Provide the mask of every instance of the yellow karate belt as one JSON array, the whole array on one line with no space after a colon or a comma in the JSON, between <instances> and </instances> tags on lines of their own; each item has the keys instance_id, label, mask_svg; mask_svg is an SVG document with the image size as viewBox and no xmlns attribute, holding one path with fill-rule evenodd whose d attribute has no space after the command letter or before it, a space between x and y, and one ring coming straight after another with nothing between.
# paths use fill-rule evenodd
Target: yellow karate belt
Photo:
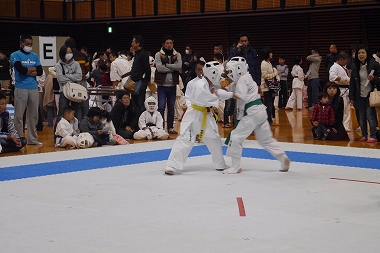
<instances>
[{"instance_id":1,"label":"yellow karate belt","mask_svg":"<svg viewBox=\"0 0 380 253\"><path fill-rule=\"evenodd\" d=\"M212 107L204 107L193 104L192 103L191 107L196 110L203 112L203 116L201 128L200 132L198 136L198 141L201 142L203 138L205 129L206 127L207 120L207 116L208 112L212 112L216 120L217 121L218 121L218 117L216 113L214 111Z\"/></svg>"}]
</instances>

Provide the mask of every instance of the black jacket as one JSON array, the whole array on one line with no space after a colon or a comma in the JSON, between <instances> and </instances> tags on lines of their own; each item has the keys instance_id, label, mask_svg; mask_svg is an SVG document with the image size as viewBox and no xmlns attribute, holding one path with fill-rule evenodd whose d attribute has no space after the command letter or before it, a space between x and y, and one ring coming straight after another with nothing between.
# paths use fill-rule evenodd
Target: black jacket
<instances>
[{"instance_id":1,"label":"black jacket","mask_svg":"<svg viewBox=\"0 0 380 253\"><path fill-rule=\"evenodd\" d=\"M138 107L134 104L132 100L129 106L128 107L124 107L124 106L121 102L117 101L111 111L110 116L111 114L111 119L113 123L116 130L117 131L121 128L125 129L126 125L134 129L135 131L139 129L138 127L138 123L139 117L141 113Z\"/></svg>"},{"instance_id":2,"label":"black jacket","mask_svg":"<svg viewBox=\"0 0 380 253\"><path fill-rule=\"evenodd\" d=\"M357 66L357 64L352 64L352 71L350 80L349 91L349 96L350 100L360 101L360 75L359 77L360 66ZM371 87L371 91L373 91L375 87L379 90L380 90L380 67L373 57L372 57L368 59L367 66L367 71L368 75L373 69L374 71L374 78L375 79L370 82Z\"/></svg>"}]
</instances>

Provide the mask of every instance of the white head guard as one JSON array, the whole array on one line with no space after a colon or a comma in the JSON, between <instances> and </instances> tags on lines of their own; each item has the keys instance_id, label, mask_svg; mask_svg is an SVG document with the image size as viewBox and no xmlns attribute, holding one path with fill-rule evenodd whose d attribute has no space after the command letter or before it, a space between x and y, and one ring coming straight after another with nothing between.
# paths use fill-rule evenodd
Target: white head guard
<instances>
[{"instance_id":1,"label":"white head guard","mask_svg":"<svg viewBox=\"0 0 380 253\"><path fill-rule=\"evenodd\" d=\"M221 75L222 75L223 67L219 62L215 61L211 61L206 63L203 69L204 76L208 78L211 81L213 85L215 85L219 86L222 78Z\"/></svg>"},{"instance_id":2,"label":"white head guard","mask_svg":"<svg viewBox=\"0 0 380 253\"><path fill-rule=\"evenodd\" d=\"M149 63L151 67L155 65L155 61L154 57L150 56L149 57Z\"/></svg>"},{"instance_id":3,"label":"white head guard","mask_svg":"<svg viewBox=\"0 0 380 253\"><path fill-rule=\"evenodd\" d=\"M94 143L95 142L93 136L87 132L82 132L84 133L80 133L77 139L77 147L80 148L87 148L91 147Z\"/></svg>"},{"instance_id":4,"label":"white head guard","mask_svg":"<svg viewBox=\"0 0 380 253\"><path fill-rule=\"evenodd\" d=\"M233 82L237 82L239 78L248 72L248 65L245 58L241 57L233 57L226 65L226 69L228 73L227 75Z\"/></svg>"},{"instance_id":5,"label":"white head guard","mask_svg":"<svg viewBox=\"0 0 380 253\"><path fill-rule=\"evenodd\" d=\"M151 96L146 99L144 105L145 103L145 107L148 112L155 112L158 108L158 103L156 99L153 97ZM154 105L149 105L149 103L154 103Z\"/></svg>"}]
</instances>

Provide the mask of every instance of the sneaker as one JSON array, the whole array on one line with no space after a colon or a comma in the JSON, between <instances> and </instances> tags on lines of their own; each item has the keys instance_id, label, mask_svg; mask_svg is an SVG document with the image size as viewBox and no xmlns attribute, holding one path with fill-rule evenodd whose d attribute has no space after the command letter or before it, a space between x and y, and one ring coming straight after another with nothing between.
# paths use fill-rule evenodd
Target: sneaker
<instances>
[{"instance_id":1,"label":"sneaker","mask_svg":"<svg viewBox=\"0 0 380 253\"><path fill-rule=\"evenodd\" d=\"M171 167L167 166L166 166L165 170L165 174L168 175L174 175L175 173L175 169Z\"/></svg>"},{"instance_id":2,"label":"sneaker","mask_svg":"<svg viewBox=\"0 0 380 253\"><path fill-rule=\"evenodd\" d=\"M322 138L321 136L321 139L319 139L325 141L327 137L325 134Z\"/></svg>"},{"instance_id":3,"label":"sneaker","mask_svg":"<svg viewBox=\"0 0 380 253\"><path fill-rule=\"evenodd\" d=\"M38 142L28 143L28 145L39 145L39 146L43 145L43 143L36 141Z\"/></svg>"},{"instance_id":4,"label":"sneaker","mask_svg":"<svg viewBox=\"0 0 380 253\"><path fill-rule=\"evenodd\" d=\"M309 107L308 109L312 111L314 108L315 107Z\"/></svg>"},{"instance_id":5,"label":"sneaker","mask_svg":"<svg viewBox=\"0 0 380 253\"><path fill-rule=\"evenodd\" d=\"M168 132L170 134L177 134L179 133L172 128L170 128Z\"/></svg>"},{"instance_id":6,"label":"sneaker","mask_svg":"<svg viewBox=\"0 0 380 253\"><path fill-rule=\"evenodd\" d=\"M378 140L374 138L370 138L365 142L370 143L376 143L377 141Z\"/></svg>"},{"instance_id":7,"label":"sneaker","mask_svg":"<svg viewBox=\"0 0 380 253\"><path fill-rule=\"evenodd\" d=\"M359 142L367 142L368 139L365 137L361 137L363 138L359 139Z\"/></svg>"},{"instance_id":8,"label":"sneaker","mask_svg":"<svg viewBox=\"0 0 380 253\"><path fill-rule=\"evenodd\" d=\"M283 165L282 164L282 168L278 171L283 172L288 172L289 170L291 161L290 160L287 156L286 158Z\"/></svg>"},{"instance_id":9,"label":"sneaker","mask_svg":"<svg viewBox=\"0 0 380 253\"><path fill-rule=\"evenodd\" d=\"M240 173L242 172L242 168L236 169L232 167L229 168L224 170L223 169L223 174L235 174Z\"/></svg>"},{"instance_id":10,"label":"sneaker","mask_svg":"<svg viewBox=\"0 0 380 253\"><path fill-rule=\"evenodd\" d=\"M354 131L359 132L361 131L361 127L360 126Z\"/></svg>"}]
</instances>

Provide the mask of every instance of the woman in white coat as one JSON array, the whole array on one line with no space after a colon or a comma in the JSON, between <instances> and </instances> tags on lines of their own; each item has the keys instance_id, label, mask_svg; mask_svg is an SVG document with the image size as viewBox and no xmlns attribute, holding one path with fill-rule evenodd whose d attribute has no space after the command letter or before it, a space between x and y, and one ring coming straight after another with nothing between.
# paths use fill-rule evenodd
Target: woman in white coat
<instances>
[{"instance_id":1,"label":"woman in white coat","mask_svg":"<svg viewBox=\"0 0 380 253\"><path fill-rule=\"evenodd\" d=\"M285 109L293 109L294 105L296 104L298 110L301 110L303 101L302 93L304 86L304 74L303 70L300 65L302 64L302 58L298 56L293 60L295 64L292 69L291 74L294 78L292 84L292 92L286 105Z\"/></svg>"}]
</instances>

